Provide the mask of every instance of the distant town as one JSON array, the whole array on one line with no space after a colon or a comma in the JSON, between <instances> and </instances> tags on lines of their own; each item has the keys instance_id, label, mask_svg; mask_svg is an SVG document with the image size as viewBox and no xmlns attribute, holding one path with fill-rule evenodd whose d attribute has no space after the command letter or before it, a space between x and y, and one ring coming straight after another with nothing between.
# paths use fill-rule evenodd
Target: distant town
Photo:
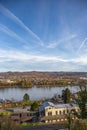
<instances>
[{"instance_id":1,"label":"distant town","mask_svg":"<svg viewBox=\"0 0 87 130\"><path fill-rule=\"evenodd\" d=\"M0 87L7 87L12 86L19 87L17 86L22 87L33 87L34 85L43 86L52 86L50 85L57 86L65 86L70 85L70 86L74 85L78 85L77 86L81 84L81 82L86 81L87 81L87 72L43 72L33 71L31 72L6 72L0 73Z\"/></svg>"}]
</instances>

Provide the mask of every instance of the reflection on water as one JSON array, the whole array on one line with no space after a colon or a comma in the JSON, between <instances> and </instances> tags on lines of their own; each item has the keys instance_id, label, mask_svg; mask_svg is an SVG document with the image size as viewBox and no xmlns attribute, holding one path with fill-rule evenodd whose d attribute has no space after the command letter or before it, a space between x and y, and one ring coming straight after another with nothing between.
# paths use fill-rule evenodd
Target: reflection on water
<instances>
[{"instance_id":1,"label":"reflection on water","mask_svg":"<svg viewBox=\"0 0 87 130\"><path fill-rule=\"evenodd\" d=\"M14 98L16 100L22 100L25 93L28 93L30 97L31 100L37 100L46 98L50 98L54 96L54 94L57 94L55 93L60 94L61 94L63 89L68 88L66 87L39 87L35 86L31 88L10 88L0 89L0 98L5 98L10 99ZM68 85L68 87L72 93L77 92L79 91L79 87L75 86L69 87Z\"/></svg>"}]
</instances>

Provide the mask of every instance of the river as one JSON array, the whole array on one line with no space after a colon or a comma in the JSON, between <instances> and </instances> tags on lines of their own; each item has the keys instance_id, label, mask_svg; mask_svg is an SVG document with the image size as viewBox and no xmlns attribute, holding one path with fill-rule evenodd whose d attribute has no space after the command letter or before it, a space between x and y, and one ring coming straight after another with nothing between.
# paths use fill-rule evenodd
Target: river
<instances>
[{"instance_id":1,"label":"river","mask_svg":"<svg viewBox=\"0 0 87 130\"><path fill-rule=\"evenodd\" d=\"M28 93L30 97L30 100L37 100L46 98L50 98L54 96L54 94L61 94L63 89L68 88L66 87L39 87L35 86L31 88L8 88L0 89L0 98L4 99L2 98L8 99L9 99L9 100L13 98L13 99L18 100L22 100L25 93ZM79 87L77 86L71 86L73 87L68 86L68 87L72 93L78 92L79 91Z\"/></svg>"}]
</instances>

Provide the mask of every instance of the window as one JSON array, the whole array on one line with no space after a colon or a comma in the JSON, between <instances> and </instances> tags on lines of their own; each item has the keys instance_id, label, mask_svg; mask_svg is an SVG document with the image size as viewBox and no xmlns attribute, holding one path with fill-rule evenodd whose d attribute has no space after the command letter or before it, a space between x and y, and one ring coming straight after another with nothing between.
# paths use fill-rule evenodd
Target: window
<instances>
[{"instance_id":1,"label":"window","mask_svg":"<svg viewBox=\"0 0 87 130\"><path fill-rule=\"evenodd\" d=\"M48 112L48 116L52 116L52 112Z\"/></svg>"},{"instance_id":2,"label":"window","mask_svg":"<svg viewBox=\"0 0 87 130\"><path fill-rule=\"evenodd\" d=\"M63 110L63 114L65 114L65 110Z\"/></svg>"},{"instance_id":3,"label":"window","mask_svg":"<svg viewBox=\"0 0 87 130\"><path fill-rule=\"evenodd\" d=\"M59 111L60 116L61 115L61 111Z\"/></svg>"},{"instance_id":4,"label":"window","mask_svg":"<svg viewBox=\"0 0 87 130\"><path fill-rule=\"evenodd\" d=\"M67 108L67 113L69 113L69 110Z\"/></svg>"},{"instance_id":5,"label":"window","mask_svg":"<svg viewBox=\"0 0 87 130\"><path fill-rule=\"evenodd\" d=\"M58 115L58 112L56 110L55 114Z\"/></svg>"}]
</instances>

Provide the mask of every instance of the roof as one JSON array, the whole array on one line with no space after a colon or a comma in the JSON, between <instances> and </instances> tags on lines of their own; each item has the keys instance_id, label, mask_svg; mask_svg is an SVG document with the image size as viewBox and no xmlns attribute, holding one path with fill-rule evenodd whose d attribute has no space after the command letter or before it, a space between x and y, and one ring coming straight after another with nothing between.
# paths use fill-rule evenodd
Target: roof
<instances>
[{"instance_id":1,"label":"roof","mask_svg":"<svg viewBox=\"0 0 87 130\"><path fill-rule=\"evenodd\" d=\"M62 104L59 103L55 104L52 102L45 102L41 105L44 107L51 106L57 108L62 108L75 107L78 105L74 103L69 103L65 104L61 103Z\"/></svg>"},{"instance_id":2,"label":"roof","mask_svg":"<svg viewBox=\"0 0 87 130\"><path fill-rule=\"evenodd\" d=\"M21 113L25 112L28 112L27 109L17 108L8 108L10 109L6 109L11 111L14 112L23 112Z\"/></svg>"}]
</instances>

